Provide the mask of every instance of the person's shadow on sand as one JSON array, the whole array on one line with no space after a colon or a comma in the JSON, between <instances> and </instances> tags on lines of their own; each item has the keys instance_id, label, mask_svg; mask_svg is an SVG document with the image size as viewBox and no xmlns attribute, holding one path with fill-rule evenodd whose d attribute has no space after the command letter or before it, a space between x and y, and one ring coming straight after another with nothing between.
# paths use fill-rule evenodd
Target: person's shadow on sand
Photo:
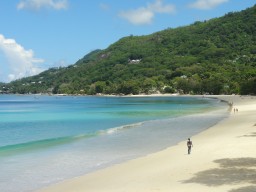
<instances>
[{"instance_id":1,"label":"person's shadow on sand","mask_svg":"<svg viewBox=\"0 0 256 192\"><path fill-rule=\"evenodd\" d=\"M230 192L249 192L256 191L256 158L251 158L247 157L249 158L236 158L230 159L232 158L220 159L214 161L214 162L219 164L220 168L211 169L196 173L194 177L188 180L182 181L184 183L197 183L213 187L228 184L232 184L247 183L251 184L251 185L229 191Z\"/></svg>"}]
</instances>

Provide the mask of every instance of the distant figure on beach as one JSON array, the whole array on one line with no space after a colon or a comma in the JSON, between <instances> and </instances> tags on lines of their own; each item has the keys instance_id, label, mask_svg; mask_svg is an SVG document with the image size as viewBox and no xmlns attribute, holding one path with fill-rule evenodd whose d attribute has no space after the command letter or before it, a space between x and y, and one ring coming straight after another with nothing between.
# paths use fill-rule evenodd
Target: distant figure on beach
<instances>
[{"instance_id":1,"label":"distant figure on beach","mask_svg":"<svg viewBox=\"0 0 256 192\"><path fill-rule=\"evenodd\" d=\"M191 141L189 137L187 143L188 150L188 154L192 153L191 152L191 147L193 147L192 141Z\"/></svg>"}]
</instances>

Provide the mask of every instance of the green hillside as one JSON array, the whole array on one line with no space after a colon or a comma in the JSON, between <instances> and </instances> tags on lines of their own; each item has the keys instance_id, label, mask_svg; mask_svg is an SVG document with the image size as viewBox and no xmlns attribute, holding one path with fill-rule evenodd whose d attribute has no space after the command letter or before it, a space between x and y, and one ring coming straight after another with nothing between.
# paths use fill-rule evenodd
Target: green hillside
<instances>
[{"instance_id":1,"label":"green hillside","mask_svg":"<svg viewBox=\"0 0 256 192\"><path fill-rule=\"evenodd\" d=\"M95 94L99 93L108 94L134 94L145 93L147 94L159 92L166 93L172 93L177 92L187 94L256 94L256 5L251 8L240 12L229 13L222 17L202 22L196 22L192 25L173 29L168 29L152 34L144 36L134 36L124 37L104 50L96 50L90 53L73 65L63 68L53 68L43 72L38 75L14 81L4 86L6 92L19 93L54 93L77 94Z\"/></svg>"}]
</instances>

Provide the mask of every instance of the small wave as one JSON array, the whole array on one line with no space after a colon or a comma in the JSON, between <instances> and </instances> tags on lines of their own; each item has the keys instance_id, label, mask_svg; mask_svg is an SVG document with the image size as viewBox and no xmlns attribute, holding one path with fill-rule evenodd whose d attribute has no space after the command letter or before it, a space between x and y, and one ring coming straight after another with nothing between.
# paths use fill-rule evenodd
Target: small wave
<instances>
[{"instance_id":1,"label":"small wave","mask_svg":"<svg viewBox=\"0 0 256 192\"><path fill-rule=\"evenodd\" d=\"M123 131L122 130L134 128L142 125L144 123L142 122L138 123L137 123L125 125L117 127L112 128L105 130L101 130L97 133L101 135L108 134L113 134L119 131Z\"/></svg>"},{"instance_id":2,"label":"small wave","mask_svg":"<svg viewBox=\"0 0 256 192\"><path fill-rule=\"evenodd\" d=\"M11 145L3 146L0 147L0 156L3 155L13 155L19 153L24 153L22 152L37 150L47 148L64 144L76 141L82 139L90 138L91 137L95 136L95 134L83 134L85 135L69 136L65 137L53 138L41 140L33 141Z\"/></svg>"},{"instance_id":3,"label":"small wave","mask_svg":"<svg viewBox=\"0 0 256 192\"><path fill-rule=\"evenodd\" d=\"M21 113L26 112L30 112L33 110L0 110L0 113Z\"/></svg>"}]
</instances>

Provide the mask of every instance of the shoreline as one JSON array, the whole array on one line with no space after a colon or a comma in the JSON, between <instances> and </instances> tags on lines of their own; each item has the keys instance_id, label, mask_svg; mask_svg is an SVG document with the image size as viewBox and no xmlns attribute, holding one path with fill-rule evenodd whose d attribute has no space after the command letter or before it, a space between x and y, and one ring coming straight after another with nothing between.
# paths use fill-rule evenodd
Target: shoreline
<instances>
[{"instance_id":1,"label":"shoreline","mask_svg":"<svg viewBox=\"0 0 256 192\"><path fill-rule=\"evenodd\" d=\"M256 97L252 96L210 96L208 95L204 97L217 98L233 104L233 108L238 108L238 112L231 111L229 117L206 130L192 137L194 145L191 156L186 154L186 141L182 141L176 145L155 153L96 171L83 176L71 179L39 190L43 192L60 191L67 192L78 191L112 191L143 191L147 192L154 191L170 191L181 192L186 190L195 191L228 191L246 188L256 188L255 182L249 172L255 173L256 154L251 146L255 145L253 138L256 134L256 120L252 117L256 117ZM233 178L235 174L240 174L242 168L247 176L241 175L240 180ZM231 164L238 161L240 166L229 167L225 164ZM248 161L254 161L254 167L248 165ZM215 179L211 178L212 174L219 176ZM228 173L233 171L235 173L229 177ZM235 171L240 168L238 173Z\"/></svg>"}]
</instances>

